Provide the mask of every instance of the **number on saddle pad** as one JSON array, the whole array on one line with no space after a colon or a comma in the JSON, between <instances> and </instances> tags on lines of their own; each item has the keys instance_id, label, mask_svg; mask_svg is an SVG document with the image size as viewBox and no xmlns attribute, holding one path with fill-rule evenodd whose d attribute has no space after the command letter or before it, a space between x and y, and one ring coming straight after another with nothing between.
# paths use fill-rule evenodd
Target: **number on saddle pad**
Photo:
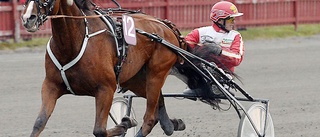
<instances>
[{"instance_id":1,"label":"number on saddle pad","mask_svg":"<svg viewBox=\"0 0 320 137\"><path fill-rule=\"evenodd\" d=\"M136 45L137 41L136 38L136 34L134 20L132 17L126 14L123 14L122 17L123 30L124 38L127 44L134 45Z\"/></svg>"}]
</instances>

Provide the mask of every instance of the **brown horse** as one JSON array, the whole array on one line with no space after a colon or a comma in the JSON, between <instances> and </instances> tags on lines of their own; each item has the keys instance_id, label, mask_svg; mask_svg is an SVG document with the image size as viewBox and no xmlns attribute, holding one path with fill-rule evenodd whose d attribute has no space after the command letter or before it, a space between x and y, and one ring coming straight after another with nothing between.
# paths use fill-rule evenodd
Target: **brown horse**
<instances>
[{"instance_id":1,"label":"brown horse","mask_svg":"<svg viewBox=\"0 0 320 137\"><path fill-rule=\"evenodd\" d=\"M154 126L159 120L162 127L167 135L171 135L174 128L174 123L169 119L165 109L163 98L161 93L161 89L170 70L177 61L177 55L168 48L140 34L137 34L137 41L135 46L129 45L127 52L127 57L123 60L118 59L115 35L111 29L93 10L98 8L89 0L30 0L26 2L26 8L22 15L23 24L28 31L33 32L37 31L39 26L43 24L48 16L56 16L51 18L52 32L52 37L47 46L47 51L45 57L45 69L46 74L42 86L42 102L41 109L35 122L31 136L38 136L44 128L55 107L57 99L63 95L68 94L94 96L96 103L96 116L93 134L100 137L121 135L126 129L136 125L133 120L124 119L123 122L112 129L106 131L106 125L109 112L118 83L122 87L131 91L138 95L147 98L147 105L142 126L136 136L147 136L151 131ZM174 32L162 22L150 16L139 13L131 13L135 23L135 27L150 33L155 33L176 46L180 44L178 39ZM118 81L115 69L116 65L119 64L119 60L123 63L120 75Z\"/></svg>"}]
</instances>

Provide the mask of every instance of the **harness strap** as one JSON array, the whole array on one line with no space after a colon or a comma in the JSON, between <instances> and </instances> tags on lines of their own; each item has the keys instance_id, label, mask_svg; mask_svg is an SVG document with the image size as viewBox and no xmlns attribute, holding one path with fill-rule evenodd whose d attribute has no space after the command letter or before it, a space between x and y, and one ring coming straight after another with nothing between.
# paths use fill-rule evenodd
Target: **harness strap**
<instances>
[{"instance_id":1,"label":"harness strap","mask_svg":"<svg viewBox=\"0 0 320 137\"><path fill-rule=\"evenodd\" d=\"M106 23L111 30L114 35L114 37L116 45L116 53L119 60L118 60L116 65L114 69L115 70L117 85L117 90L119 90L121 88L119 83L120 79L120 74L122 67L127 55L127 52L128 44L125 42L122 30L122 24L121 22L117 22L119 18L115 21L109 16L101 16L100 18ZM106 13L105 12L98 8L94 10L96 14L102 15ZM111 12L113 11L108 11Z\"/></svg>"},{"instance_id":2,"label":"harness strap","mask_svg":"<svg viewBox=\"0 0 320 137\"><path fill-rule=\"evenodd\" d=\"M114 33L115 35L115 31L111 23L109 23L111 22L107 20L109 19L106 19L105 15L104 17L102 13L96 10L94 10L95 13L100 15L102 20L107 24L111 31L113 35ZM117 50L116 50L118 58L120 55L120 51L119 51L117 38L116 38L114 34L114 38L116 45Z\"/></svg>"},{"instance_id":3,"label":"harness strap","mask_svg":"<svg viewBox=\"0 0 320 137\"><path fill-rule=\"evenodd\" d=\"M64 82L67 87L67 90L71 92L71 93L75 95L75 94L70 85L68 81L67 77L65 73L65 71L73 66L80 60L84 53L87 46L88 40L92 37L102 33L108 30L106 29L105 29L95 32L91 34L89 34L89 30L87 24L87 20L85 17L84 19L86 26L85 25L86 32L82 45L80 52L75 59L74 59L70 62L63 66L62 66L54 55L50 47L50 42L52 38L52 36L50 39L47 44L47 51L49 56L53 62L60 71L62 78ZM83 11L80 12L82 12L84 16L86 16Z\"/></svg>"}]
</instances>

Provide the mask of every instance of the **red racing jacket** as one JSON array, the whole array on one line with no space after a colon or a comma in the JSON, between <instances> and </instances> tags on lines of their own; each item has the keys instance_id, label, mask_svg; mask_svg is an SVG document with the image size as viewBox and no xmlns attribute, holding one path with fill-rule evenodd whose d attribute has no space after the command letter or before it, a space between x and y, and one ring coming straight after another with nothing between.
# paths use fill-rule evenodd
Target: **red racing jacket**
<instances>
[{"instance_id":1,"label":"red racing jacket","mask_svg":"<svg viewBox=\"0 0 320 137\"><path fill-rule=\"evenodd\" d=\"M193 49L197 46L202 44L206 41L212 41L216 44L222 47L222 52L220 56L211 55L215 57L212 58L216 58L217 62L214 62L221 68L222 64L234 73L234 69L236 65L237 66L242 62L244 54L244 47L242 37L240 33L234 30L232 30L228 33L219 28L217 25L213 24L212 26L203 27L196 29L195 29L188 34L185 38L186 41L191 49Z\"/></svg>"}]
</instances>

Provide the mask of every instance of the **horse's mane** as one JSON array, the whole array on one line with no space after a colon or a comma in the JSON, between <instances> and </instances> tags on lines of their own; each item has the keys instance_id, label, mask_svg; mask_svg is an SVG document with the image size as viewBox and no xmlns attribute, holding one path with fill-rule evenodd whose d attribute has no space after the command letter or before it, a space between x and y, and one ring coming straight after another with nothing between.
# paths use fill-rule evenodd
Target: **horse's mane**
<instances>
[{"instance_id":1,"label":"horse's mane","mask_svg":"<svg viewBox=\"0 0 320 137\"><path fill-rule=\"evenodd\" d=\"M86 10L92 10L96 7L94 7L94 3L90 0L74 0L75 3L79 9Z\"/></svg>"},{"instance_id":2,"label":"horse's mane","mask_svg":"<svg viewBox=\"0 0 320 137\"><path fill-rule=\"evenodd\" d=\"M158 20L162 22L168 27L172 30L178 40L180 45L179 44L180 48L187 50L187 46L188 47L186 42L184 38L179 30L176 26L175 24L170 21L166 19L165 20L159 19Z\"/></svg>"}]
</instances>

